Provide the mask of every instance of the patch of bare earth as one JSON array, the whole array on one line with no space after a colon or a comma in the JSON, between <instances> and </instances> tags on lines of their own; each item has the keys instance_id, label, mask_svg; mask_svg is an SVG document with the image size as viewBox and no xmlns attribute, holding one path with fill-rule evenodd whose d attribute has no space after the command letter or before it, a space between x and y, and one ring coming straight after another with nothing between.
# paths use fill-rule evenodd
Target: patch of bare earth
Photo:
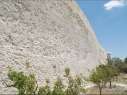
<instances>
[{"instance_id":1,"label":"patch of bare earth","mask_svg":"<svg viewBox=\"0 0 127 95\"><path fill-rule=\"evenodd\" d=\"M127 89L124 87L116 86L118 87L107 88L109 87L103 88L102 93L102 95L127 95ZM93 87L88 89L87 90L86 94L89 95L99 95L99 89L97 87Z\"/></svg>"}]
</instances>

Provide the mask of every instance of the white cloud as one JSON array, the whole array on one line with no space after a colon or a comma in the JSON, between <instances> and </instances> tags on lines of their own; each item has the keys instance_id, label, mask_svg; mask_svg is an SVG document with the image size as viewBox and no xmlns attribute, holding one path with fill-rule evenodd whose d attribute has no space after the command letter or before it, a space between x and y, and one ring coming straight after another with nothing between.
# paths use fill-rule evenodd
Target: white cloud
<instances>
[{"instance_id":1,"label":"white cloud","mask_svg":"<svg viewBox=\"0 0 127 95\"><path fill-rule=\"evenodd\" d=\"M104 5L105 9L107 10L111 10L113 8L117 7L121 7L125 6L126 2L126 0L112 0L110 1L105 4Z\"/></svg>"}]
</instances>

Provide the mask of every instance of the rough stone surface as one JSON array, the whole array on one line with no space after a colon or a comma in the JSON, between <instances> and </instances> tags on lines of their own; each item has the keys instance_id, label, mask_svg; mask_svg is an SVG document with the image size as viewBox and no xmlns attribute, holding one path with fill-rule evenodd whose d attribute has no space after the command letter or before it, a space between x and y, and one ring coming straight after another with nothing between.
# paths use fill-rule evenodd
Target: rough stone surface
<instances>
[{"instance_id":1,"label":"rough stone surface","mask_svg":"<svg viewBox=\"0 0 127 95\"><path fill-rule=\"evenodd\" d=\"M79 74L81 73L87 76L89 72L99 64L103 62L106 58L106 54L105 52L96 39L96 37L85 15L81 11L77 4L72 0L0 0L0 83L0 89L2 88L5 93L9 91L5 86L2 80L8 80L7 75L8 67L11 67L19 71L23 71L27 73L35 73L38 81L40 84L44 80L48 78L54 80L57 74L59 76L63 75L64 68L69 67L73 74Z\"/></svg>"}]
</instances>

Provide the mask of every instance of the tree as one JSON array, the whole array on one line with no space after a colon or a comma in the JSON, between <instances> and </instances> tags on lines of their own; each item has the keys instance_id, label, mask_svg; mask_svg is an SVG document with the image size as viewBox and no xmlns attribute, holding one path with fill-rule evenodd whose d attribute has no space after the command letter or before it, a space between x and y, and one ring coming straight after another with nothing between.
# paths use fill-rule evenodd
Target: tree
<instances>
[{"instance_id":1,"label":"tree","mask_svg":"<svg viewBox=\"0 0 127 95\"><path fill-rule=\"evenodd\" d=\"M112 59L112 66L113 66L119 69L120 71L121 69L121 67L123 63L121 59L116 57L115 57L113 58Z\"/></svg>"},{"instance_id":2,"label":"tree","mask_svg":"<svg viewBox=\"0 0 127 95\"><path fill-rule=\"evenodd\" d=\"M109 86L111 89L112 85L112 78L113 80L115 76L116 78L119 74L119 71L114 67L111 65L107 64L106 66L105 64L105 69L107 74L107 78L106 78L108 82L109 80L110 86Z\"/></svg>"},{"instance_id":3,"label":"tree","mask_svg":"<svg viewBox=\"0 0 127 95\"><path fill-rule=\"evenodd\" d=\"M98 86L100 95L102 95L102 89L103 89L105 85L108 80L108 76L107 69L105 65L101 65L97 67L96 66L96 70L94 70L90 76L90 81L91 81L97 85Z\"/></svg>"},{"instance_id":4,"label":"tree","mask_svg":"<svg viewBox=\"0 0 127 95\"><path fill-rule=\"evenodd\" d=\"M101 78L99 78L100 76L97 72L93 72L91 76L90 75L90 80L98 86L100 93L100 95L102 94L102 92L103 84L102 86L103 81L99 79Z\"/></svg>"},{"instance_id":5,"label":"tree","mask_svg":"<svg viewBox=\"0 0 127 95\"><path fill-rule=\"evenodd\" d=\"M112 64L112 60L111 55L109 52L107 55L107 60L108 64Z\"/></svg>"},{"instance_id":6,"label":"tree","mask_svg":"<svg viewBox=\"0 0 127 95\"><path fill-rule=\"evenodd\" d=\"M122 69L123 73L127 73L127 57L125 58L124 59L124 63L122 67Z\"/></svg>"},{"instance_id":7,"label":"tree","mask_svg":"<svg viewBox=\"0 0 127 95\"><path fill-rule=\"evenodd\" d=\"M106 85L108 81L110 84L110 89L112 85L112 80L116 75L117 77L119 73L117 69L115 68L110 64L106 64L104 65L98 65L100 66L96 67L96 70L92 72L92 74L90 76L90 80L97 85L99 89L100 95L102 94L102 90Z\"/></svg>"},{"instance_id":8,"label":"tree","mask_svg":"<svg viewBox=\"0 0 127 95\"><path fill-rule=\"evenodd\" d=\"M124 59L124 63L127 64L127 57L125 58Z\"/></svg>"},{"instance_id":9,"label":"tree","mask_svg":"<svg viewBox=\"0 0 127 95\"><path fill-rule=\"evenodd\" d=\"M110 89L112 86L112 79L116 76L118 76L121 64L122 64L122 60L119 58L111 58L111 57L110 55L107 59L107 63L105 67L107 67L105 69L107 72L107 76L108 74L107 78L110 83ZM119 69L119 70L118 71L118 69Z\"/></svg>"},{"instance_id":10,"label":"tree","mask_svg":"<svg viewBox=\"0 0 127 95\"><path fill-rule=\"evenodd\" d=\"M123 61L119 58L112 58L112 66L116 67L121 73L127 73L127 58L123 59L125 60Z\"/></svg>"},{"instance_id":11,"label":"tree","mask_svg":"<svg viewBox=\"0 0 127 95\"><path fill-rule=\"evenodd\" d=\"M121 59L117 57L115 57L110 60L112 60L112 64L116 65L119 64L123 63Z\"/></svg>"}]
</instances>

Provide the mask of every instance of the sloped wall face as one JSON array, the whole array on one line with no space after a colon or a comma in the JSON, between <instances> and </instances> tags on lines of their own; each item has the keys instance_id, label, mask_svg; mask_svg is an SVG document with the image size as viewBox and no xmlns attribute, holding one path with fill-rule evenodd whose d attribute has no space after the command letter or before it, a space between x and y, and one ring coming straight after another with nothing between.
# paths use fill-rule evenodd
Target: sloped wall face
<instances>
[{"instance_id":1,"label":"sloped wall face","mask_svg":"<svg viewBox=\"0 0 127 95\"><path fill-rule=\"evenodd\" d=\"M88 72L94 68L99 64L105 60L106 56L105 52L100 46L96 39L95 35L91 28L87 19L73 0L0 0L0 79L2 80L7 78L7 72L9 67L10 67L19 71L23 71L27 73L35 73L39 82L40 82L47 78L55 79L56 75L61 76L64 72L64 68L69 67L73 74L81 74L88 75Z\"/></svg>"}]
</instances>

